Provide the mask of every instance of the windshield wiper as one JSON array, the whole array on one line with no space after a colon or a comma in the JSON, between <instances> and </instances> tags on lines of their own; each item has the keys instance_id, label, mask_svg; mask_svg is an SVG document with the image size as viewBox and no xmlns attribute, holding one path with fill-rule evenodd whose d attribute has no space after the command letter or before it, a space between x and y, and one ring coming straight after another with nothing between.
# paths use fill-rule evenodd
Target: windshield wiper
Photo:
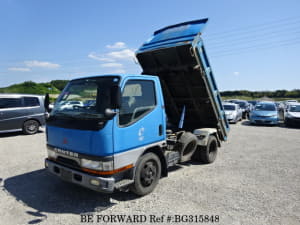
<instances>
[{"instance_id":1,"label":"windshield wiper","mask_svg":"<svg viewBox=\"0 0 300 225\"><path fill-rule=\"evenodd\" d=\"M94 113L85 112L81 112L81 113L76 114L76 117L93 118L103 118L103 115Z\"/></svg>"},{"instance_id":2,"label":"windshield wiper","mask_svg":"<svg viewBox=\"0 0 300 225\"><path fill-rule=\"evenodd\" d=\"M56 112L51 116L55 116L69 118L67 117L71 118L75 118L74 115L68 113L62 112Z\"/></svg>"}]
</instances>

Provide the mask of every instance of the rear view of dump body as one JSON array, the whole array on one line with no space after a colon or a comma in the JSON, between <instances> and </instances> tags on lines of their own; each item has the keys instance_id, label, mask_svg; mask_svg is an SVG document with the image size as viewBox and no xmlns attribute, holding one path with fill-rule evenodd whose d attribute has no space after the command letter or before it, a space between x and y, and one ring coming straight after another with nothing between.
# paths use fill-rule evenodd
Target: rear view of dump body
<instances>
[{"instance_id":1,"label":"rear view of dump body","mask_svg":"<svg viewBox=\"0 0 300 225\"><path fill-rule=\"evenodd\" d=\"M143 44L136 54L138 60L143 69L143 74L153 74L159 76L162 85L168 122L173 127L177 126L182 116L182 111L185 111L183 129L189 131L201 128L216 128L220 140L226 140L229 126L224 113L219 92L208 60L201 36L201 32L208 19L203 19L170 26L160 30L156 31L150 40Z\"/></svg>"}]
</instances>

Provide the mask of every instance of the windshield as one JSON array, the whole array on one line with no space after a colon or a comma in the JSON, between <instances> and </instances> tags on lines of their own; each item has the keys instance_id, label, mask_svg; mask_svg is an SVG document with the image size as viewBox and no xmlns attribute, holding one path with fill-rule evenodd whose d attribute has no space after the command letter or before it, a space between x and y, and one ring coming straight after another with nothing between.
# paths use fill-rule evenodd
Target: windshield
<instances>
[{"instance_id":1,"label":"windshield","mask_svg":"<svg viewBox=\"0 0 300 225\"><path fill-rule=\"evenodd\" d=\"M293 112L300 112L300 105L292 105L291 107L290 105L290 110L288 111Z\"/></svg>"},{"instance_id":2,"label":"windshield","mask_svg":"<svg viewBox=\"0 0 300 225\"><path fill-rule=\"evenodd\" d=\"M111 95L110 91L112 86L118 85L119 81L119 77L97 77L95 78L91 78L75 80L71 81L66 87L61 94L58 99L55 103L54 108L51 113L50 116L67 117L83 119L99 119L104 118L105 109L110 108L110 103Z\"/></svg>"},{"instance_id":3,"label":"windshield","mask_svg":"<svg viewBox=\"0 0 300 225\"><path fill-rule=\"evenodd\" d=\"M276 111L276 109L275 105L271 104L258 104L255 106L255 110L258 111Z\"/></svg>"},{"instance_id":4,"label":"windshield","mask_svg":"<svg viewBox=\"0 0 300 225\"><path fill-rule=\"evenodd\" d=\"M235 110L235 106L233 105L224 105L223 104L224 110L233 111Z\"/></svg>"}]
</instances>

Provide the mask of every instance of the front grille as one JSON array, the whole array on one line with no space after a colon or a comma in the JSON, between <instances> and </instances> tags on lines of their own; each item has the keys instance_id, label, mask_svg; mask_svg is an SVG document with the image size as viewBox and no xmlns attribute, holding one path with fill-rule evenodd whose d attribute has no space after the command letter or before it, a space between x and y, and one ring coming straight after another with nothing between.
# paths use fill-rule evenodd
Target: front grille
<instances>
[{"instance_id":1,"label":"front grille","mask_svg":"<svg viewBox=\"0 0 300 225\"><path fill-rule=\"evenodd\" d=\"M271 123L272 121L265 120L263 121L259 120L255 120L256 123Z\"/></svg>"},{"instance_id":2,"label":"front grille","mask_svg":"<svg viewBox=\"0 0 300 225\"><path fill-rule=\"evenodd\" d=\"M272 117L274 116L256 116L259 118L267 118Z\"/></svg>"},{"instance_id":3,"label":"front grille","mask_svg":"<svg viewBox=\"0 0 300 225\"><path fill-rule=\"evenodd\" d=\"M61 164L66 165L66 166L78 169L80 168L80 165L74 160L60 156L58 156L56 160L56 162L60 163Z\"/></svg>"}]
</instances>

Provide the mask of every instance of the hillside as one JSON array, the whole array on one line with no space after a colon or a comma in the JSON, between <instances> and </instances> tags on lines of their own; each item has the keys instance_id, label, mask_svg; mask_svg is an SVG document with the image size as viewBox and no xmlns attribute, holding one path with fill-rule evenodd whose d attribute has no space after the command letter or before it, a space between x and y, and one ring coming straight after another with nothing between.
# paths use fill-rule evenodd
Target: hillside
<instances>
[{"instance_id":1,"label":"hillside","mask_svg":"<svg viewBox=\"0 0 300 225\"><path fill-rule=\"evenodd\" d=\"M52 98L56 98L58 94L62 91L65 85L67 84L68 80L54 80L47 83L36 83L31 81L27 81L19 84L15 84L8 87L0 88L0 93L14 93L35 94L44 94L49 93ZM289 91L285 90L267 91L250 91L244 90L228 91L224 91L220 93L223 99L246 99L244 100L259 99L265 97L271 98L275 100L279 101L287 99L296 99L300 100L300 89L297 89Z\"/></svg>"},{"instance_id":2,"label":"hillside","mask_svg":"<svg viewBox=\"0 0 300 225\"><path fill-rule=\"evenodd\" d=\"M48 83L36 83L31 81L27 81L19 84L15 84L7 87L1 88L0 89L0 93L14 93L33 94L47 94L45 93L54 94L59 94L68 81L62 80L55 80Z\"/></svg>"}]
</instances>

